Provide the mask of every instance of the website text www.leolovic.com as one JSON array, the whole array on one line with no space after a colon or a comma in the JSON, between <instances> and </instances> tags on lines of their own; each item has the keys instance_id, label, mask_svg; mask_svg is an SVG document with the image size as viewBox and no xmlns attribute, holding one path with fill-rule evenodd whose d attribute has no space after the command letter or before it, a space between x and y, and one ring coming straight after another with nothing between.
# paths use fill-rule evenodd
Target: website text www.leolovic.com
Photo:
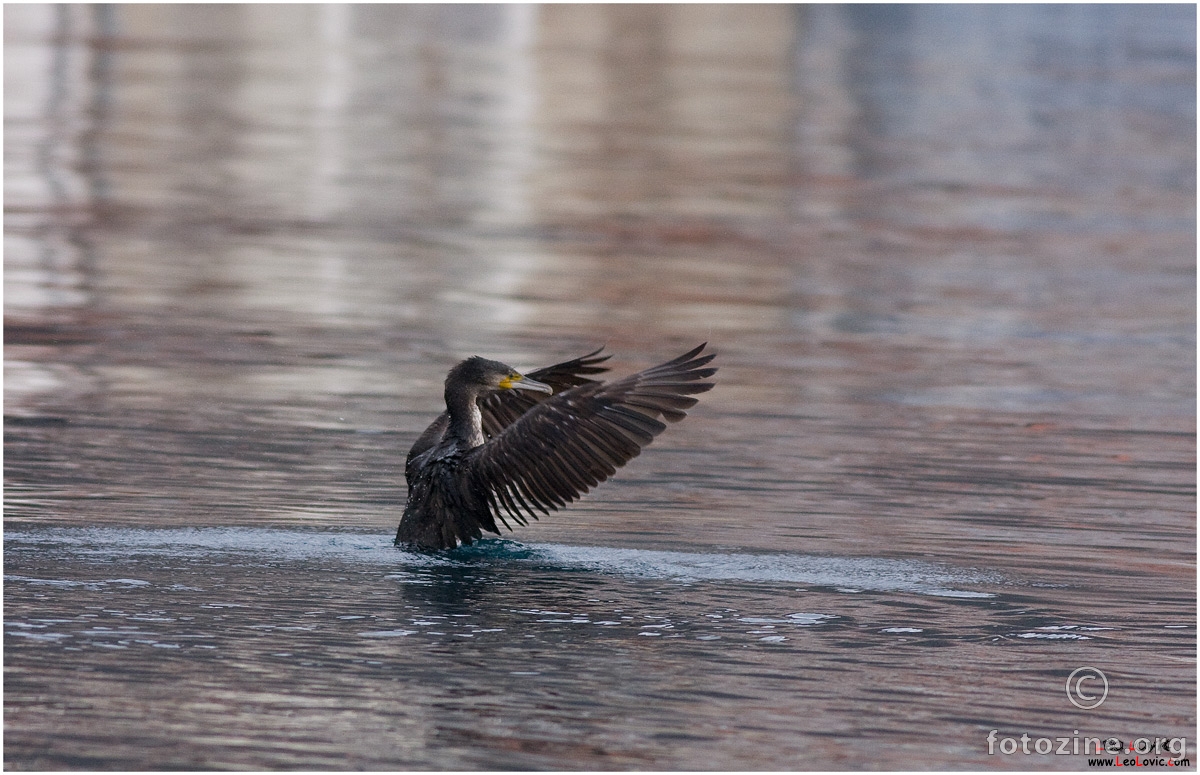
<instances>
[{"instance_id":1,"label":"website text www.leolovic.com","mask_svg":"<svg viewBox=\"0 0 1200 775\"><path fill-rule=\"evenodd\" d=\"M1013 756L1026 755L1056 755L1087 756L1090 767L1191 767L1191 760L1186 757L1187 745L1186 737L1146 737L1124 740L1115 736L1095 736L1081 735L1077 729L1069 736L1045 737L1033 737L1026 733L1016 736L1000 736L998 730L991 730L986 738L989 755Z\"/></svg>"}]
</instances>

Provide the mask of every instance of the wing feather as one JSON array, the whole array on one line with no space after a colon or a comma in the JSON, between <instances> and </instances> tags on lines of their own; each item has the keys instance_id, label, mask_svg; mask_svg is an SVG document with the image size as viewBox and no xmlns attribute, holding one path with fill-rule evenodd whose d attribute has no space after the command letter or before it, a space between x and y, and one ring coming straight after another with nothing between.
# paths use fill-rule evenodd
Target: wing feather
<instances>
[{"instance_id":1,"label":"wing feather","mask_svg":"<svg viewBox=\"0 0 1200 775\"><path fill-rule=\"evenodd\" d=\"M524 485L515 481L505 485L510 491L524 513L520 518L522 524L528 524L528 519L525 515L537 520L537 511L541 511L544 514L549 515L549 510L543 507L538 506L536 509L527 502L522 492ZM516 512L517 515L522 512Z\"/></svg>"},{"instance_id":2,"label":"wing feather","mask_svg":"<svg viewBox=\"0 0 1200 775\"><path fill-rule=\"evenodd\" d=\"M701 355L703 344L678 358L610 383L599 383L578 375L598 372L596 352L559 366L571 365L564 373L579 383L553 395L529 402L528 407L502 427L488 442L470 451L464 461L473 487L487 492L487 504L503 522L502 510L520 523L566 505L611 476L666 428L666 423L680 421L697 401L693 396L711 389L716 368L706 367L714 355ZM507 403L491 412L497 423L518 405ZM529 375L544 382L556 366Z\"/></svg>"}]
</instances>

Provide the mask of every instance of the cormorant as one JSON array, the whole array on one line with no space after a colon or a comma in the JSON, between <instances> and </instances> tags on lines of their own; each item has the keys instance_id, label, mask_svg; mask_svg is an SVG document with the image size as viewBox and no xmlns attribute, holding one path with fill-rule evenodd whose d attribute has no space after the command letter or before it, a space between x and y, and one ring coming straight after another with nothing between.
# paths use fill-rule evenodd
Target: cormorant
<instances>
[{"instance_id":1,"label":"cormorant","mask_svg":"<svg viewBox=\"0 0 1200 775\"><path fill-rule=\"evenodd\" d=\"M407 504L395 538L395 545L424 549L452 548L482 538L482 529L499 535L496 519L511 530L507 517L524 526L530 518L564 506L613 474L667 427L662 421L678 422L698 400L690 396L710 390L715 368L705 368L715 355L701 355L705 343L680 357L607 384L585 376L605 372L601 350L523 375L503 363L473 356L451 369L445 381L446 410L420 435L407 456L405 471L408 488Z\"/></svg>"}]
</instances>

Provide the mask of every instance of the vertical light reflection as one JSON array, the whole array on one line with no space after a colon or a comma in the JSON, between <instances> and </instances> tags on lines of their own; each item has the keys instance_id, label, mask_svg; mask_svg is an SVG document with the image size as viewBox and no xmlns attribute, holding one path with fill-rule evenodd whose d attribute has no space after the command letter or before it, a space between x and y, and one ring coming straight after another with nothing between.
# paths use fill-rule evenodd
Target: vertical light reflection
<instances>
[{"instance_id":1,"label":"vertical light reflection","mask_svg":"<svg viewBox=\"0 0 1200 775\"><path fill-rule=\"evenodd\" d=\"M345 142L350 93L352 89L352 65L349 54L354 8L350 3L319 5L316 19L317 71L313 79L313 115L311 123L314 149L306 213L309 219L316 222L332 221L344 209L346 201L346 153ZM348 265L343 249L331 240L326 250L317 255L314 280L326 292L313 294L317 301L314 312L329 318L340 317L354 301L346 296L353 293L353 288L346 289Z\"/></svg>"},{"instance_id":2,"label":"vertical light reflection","mask_svg":"<svg viewBox=\"0 0 1200 775\"><path fill-rule=\"evenodd\" d=\"M481 211L478 220L517 226L527 224L533 215L528 193L528 180L535 167L536 151L531 123L536 111L537 99L532 51L537 39L540 6L533 4L506 5L499 21L495 53L498 75L494 115L491 124L496 130L496 146L484 195L487 204Z\"/></svg>"},{"instance_id":3,"label":"vertical light reflection","mask_svg":"<svg viewBox=\"0 0 1200 775\"><path fill-rule=\"evenodd\" d=\"M354 74L350 50L353 45L352 30L354 5L337 3L319 5L315 22L316 54L316 73L314 77L312 122L313 142L313 165L309 178L306 212L311 220L323 221L336 215L346 202L344 177L347 167L346 131Z\"/></svg>"},{"instance_id":4,"label":"vertical light reflection","mask_svg":"<svg viewBox=\"0 0 1200 775\"><path fill-rule=\"evenodd\" d=\"M816 5L805 7L800 15L796 48L795 85L797 100L795 147L795 167L802 180L848 184L854 173L856 161L849 144L858 115L858 106L849 98L847 65L848 53L854 47L854 35L833 6ZM820 223L826 228L847 227L841 207L835 202L811 195L811 185L790 187L795 199L794 211L800 216Z\"/></svg>"},{"instance_id":5,"label":"vertical light reflection","mask_svg":"<svg viewBox=\"0 0 1200 775\"><path fill-rule=\"evenodd\" d=\"M34 416L65 404L77 406L95 387L93 376L78 362L55 362L45 357L47 350L87 338L78 332L94 297L90 243L82 235L96 213L93 192L86 175L82 140L91 130L88 49L78 43L95 34L90 8L65 5L24 5L5 8L5 216L4 263L5 415Z\"/></svg>"},{"instance_id":6,"label":"vertical light reflection","mask_svg":"<svg viewBox=\"0 0 1200 775\"><path fill-rule=\"evenodd\" d=\"M43 319L50 311L77 308L88 302L87 262L78 231L91 217L90 189L80 172L79 138L87 129L87 54L75 42L87 34L89 15L82 9L64 5L6 8L5 44L5 194L6 204L5 253L5 316L28 314ZM43 45L42 40L55 40L54 45ZM27 77L32 73L44 73L45 77Z\"/></svg>"}]
</instances>

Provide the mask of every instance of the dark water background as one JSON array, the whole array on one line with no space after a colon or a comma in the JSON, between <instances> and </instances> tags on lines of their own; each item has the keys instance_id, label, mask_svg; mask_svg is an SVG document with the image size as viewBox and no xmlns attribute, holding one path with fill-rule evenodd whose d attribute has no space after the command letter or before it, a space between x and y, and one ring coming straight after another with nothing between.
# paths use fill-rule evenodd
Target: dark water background
<instances>
[{"instance_id":1,"label":"dark water background","mask_svg":"<svg viewBox=\"0 0 1200 775\"><path fill-rule=\"evenodd\" d=\"M1195 9L1191 6L12 6L5 6L5 765L11 769L244 768L640 769L1087 768L1085 755L989 754L987 737L1183 737L1196 761L1195 392ZM719 352L719 383L690 416L584 502L511 535L445 556L408 555L388 545L403 504L402 456L435 413L446 368L473 353L532 369L607 344L618 374L664 360L705 339ZM1081 711L1065 695L1068 674L1085 665L1104 671L1111 689L1102 706Z\"/></svg>"}]
</instances>

